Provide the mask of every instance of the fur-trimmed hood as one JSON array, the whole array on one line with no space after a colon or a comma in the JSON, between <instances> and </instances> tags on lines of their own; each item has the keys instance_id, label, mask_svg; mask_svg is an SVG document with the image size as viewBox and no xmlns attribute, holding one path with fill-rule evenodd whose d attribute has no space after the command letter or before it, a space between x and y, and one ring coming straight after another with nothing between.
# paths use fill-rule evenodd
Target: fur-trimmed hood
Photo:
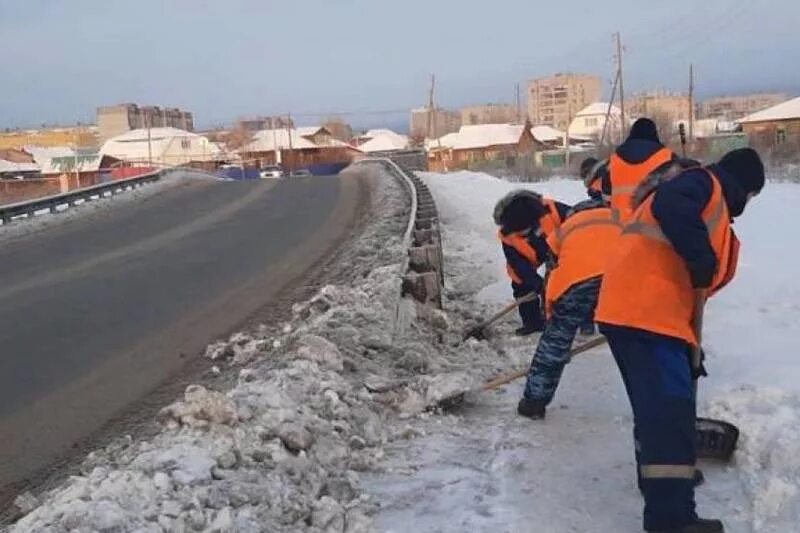
<instances>
[{"instance_id":1,"label":"fur-trimmed hood","mask_svg":"<svg viewBox=\"0 0 800 533\"><path fill-rule=\"evenodd\" d=\"M496 225L502 226L502 220L503 214L507 207L516 199L525 197L532 198L540 202L542 201L542 196L534 191L523 189L518 189L510 192L498 201L493 212L493 219Z\"/></svg>"}]
</instances>

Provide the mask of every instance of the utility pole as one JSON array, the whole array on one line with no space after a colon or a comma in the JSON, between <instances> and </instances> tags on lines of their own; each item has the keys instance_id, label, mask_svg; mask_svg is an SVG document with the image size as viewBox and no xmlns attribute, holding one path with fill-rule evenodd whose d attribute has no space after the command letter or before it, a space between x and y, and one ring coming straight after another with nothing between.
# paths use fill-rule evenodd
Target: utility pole
<instances>
[{"instance_id":1,"label":"utility pole","mask_svg":"<svg viewBox=\"0 0 800 533\"><path fill-rule=\"evenodd\" d=\"M148 167L152 167L152 150L151 127L151 120L149 114L145 115L145 119L147 123L147 128L148 150Z\"/></svg>"},{"instance_id":2,"label":"utility pole","mask_svg":"<svg viewBox=\"0 0 800 533\"><path fill-rule=\"evenodd\" d=\"M569 131L571 123L572 117L572 101L570 97L569 90L568 93L568 116L567 125L565 129L564 139L565 151L565 166L568 171L570 167L570 146Z\"/></svg>"},{"instance_id":3,"label":"utility pole","mask_svg":"<svg viewBox=\"0 0 800 533\"><path fill-rule=\"evenodd\" d=\"M521 116L522 116L521 109L521 104L520 85L518 82L516 85L516 104L517 110L516 108L517 116L517 122L521 124L522 123Z\"/></svg>"},{"instance_id":4,"label":"utility pole","mask_svg":"<svg viewBox=\"0 0 800 533\"><path fill-rule=\"evenodd\" d=\"M290 171L290 175L292 170L295 170L294 166L295 160L293 151L292 134L292 122L291 115L289 112L287 115L287 134L288 140L289 154L291 158Z\"/></svg>"},{"instance_id":5,"label":"utility pole","mask_svg":"<svg viewBox=\"0 0 800 533\"><path fill-rule=\"evenodd\" d=\"M623 65L622 56L623 48L621 42L621 37L619 31L614 34L616 42L616 53L617 71L619 91L621 116L621 134L624 139L626 129L625 110L623 76Z\"/></svg>"},{"instance_id":6,"label":"utility pole","mask_svg":"<svg viewBox=\"0 0 800 533\"><path fill-rule=\"evenodd\" d=\"M690 144L693 140L693 133L694 111L694 79L693 64L690 64L689 69L689 82L688 103L689 107L688 118L688 137Z\"/></svg>"},{"instance_id":7,"label":"utility pole","mask_svg":"<svg viewBox=\"0 0 800 533\"><path fill-rule=\"evenodd\" d=\"M436 134L435 129L436 131L435 105L434 103L435 81L435 74L431 74L431 83L429 93L428 113L427 122L427 136L432 139Z\"/></svg>"}]
</instances>

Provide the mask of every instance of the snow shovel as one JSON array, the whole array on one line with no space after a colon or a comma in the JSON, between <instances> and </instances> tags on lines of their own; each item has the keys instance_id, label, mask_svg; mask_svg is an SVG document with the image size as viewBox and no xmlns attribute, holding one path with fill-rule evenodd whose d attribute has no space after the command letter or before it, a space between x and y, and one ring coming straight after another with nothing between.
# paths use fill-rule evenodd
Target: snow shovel
<instances>
[{"instance_id":1,"label":"snow shovel","mask_svg":"<svg viewBox=\"0 0 800 533\"><path fill-rule=\"evenodd\" d=\"M463 401L466 395L484 392L491 391L522 377L526 376L529 370L526 368L498 376L486 382L476 389L454 393L454 394L437 402L437 406L446 410L460 405ZM573 357L596 347L601 346L607 342L604 336L599 336L572 349L570 356Z\"/></svg>"},{"instance_id":2,"label":"snow shovel","mask_svg":"<svg viewBox=\"0 0 800 533\"><path fill-rule=\"evenodd\" d=\"M718 459L726 462L730 460L736 448L740 432L736 426L725 421L698 417L696 421L697 455L702 458ZM692 364L695 371L699 370L702 364L703 356L701 347L702 341L702 329L705 303L707 298L704 290L695 290L695 298L693 320L693 327L697 341L697 346L692 348ZM694 382L694 394L696 399L697 395L698 378Z\"/></svg>"},{"instance_id":3,"label":"snow shovel","mask_svg":"<svg viewBox=\"0 0 800 533\"><path fill-rule=\"evenodd\" d=\"M510 303L500 311L487 320L484 321L466 330L462 338L462 342L474 337L479 340L484 338L484 330L491 325L514 310L518 308L521 304L533 301L538 298L538 293L532 292Z\"/></svg>"}]
</instances>

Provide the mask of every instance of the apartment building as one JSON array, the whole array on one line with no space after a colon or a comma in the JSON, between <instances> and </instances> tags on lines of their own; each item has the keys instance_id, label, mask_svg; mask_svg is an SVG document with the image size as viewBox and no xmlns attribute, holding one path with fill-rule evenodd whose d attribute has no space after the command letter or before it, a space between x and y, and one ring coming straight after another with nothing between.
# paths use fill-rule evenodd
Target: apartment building
<instances>
[{"instance_id":1,"label":"apartment building","mask_svg":"<svg viewBox=\"0 0 800 533\"><path fill-rule=\"evenodd\" d=\"M727 121L735 121L768 108L775 106L790 99L789 95L781 93L759 93L755 94L732 96L727 96L711 98L703 101L700 107L701 118L715 118Z\"/></svg>"},{"instance_id":2,"label":"apartment building","mask_svg":"<svg viewBox=\"0 0 800 533\"><path fill-rule=\"evenodd\" d=\"M590 104L599 101L602 93L602 81L600 77L586 74L564 73L558 73L551 76L533 80L529 82L527 91L528 101L528 116L534 125L548 125L561 130L566 130L575 114Z\"/></svg>"},{"instance_id":3,"label":"apartment building","mask_svg":"<svg viewBox=\"0 0 800 533\"><path fill-rule=\"evenodd\" d=\"M520 123L524 122L524 117L518 115L518 111L516 107L508 104L502 104L488 103L490 104L477 105L464 107L459 110L461 117L461 125L503 124L512 123Z\"/></svg>"},{"instance_id":4,"label":"apartment building","mask_svg":"<svg viewBox=\"0 0 800 533\"><path fill-rule=\"evenodd\" d=\"M412 109L410 115L409 131L411 137L416 139L423 138L438 138L444 135L458 131L461 125L461 115L460 113L439 108L432 109L428 106L420 108Z\"/></svg>"},{"instance_id":5,"label":"apartment building","mask_svg":"<svg viewBox=\"0 0 800 533\"><path fill-rule=\"evenodd\" d=\"M689 113L689 100L688 95L676 93L657 91L632 95L633 96L625 100L625 109L626 115L633 120L644 117L673 121L686 120L690 118Z\"/></svg>"},{"instance_id":6,"label":"apartment building","mask_svg":"<svg viewBox=\"0 0 800 533\"><path fill-rule=\"evenodd\" d=\"M174 128L186 131L193 131L194 129L192 113L176 108L161 108L157 106L139 106L133 103L126 103L110 106L97 107L97 125L99 132L100 140L104 141L128 131L149 127L153 128L160 127Z\"/></svg>"}]
</instances>

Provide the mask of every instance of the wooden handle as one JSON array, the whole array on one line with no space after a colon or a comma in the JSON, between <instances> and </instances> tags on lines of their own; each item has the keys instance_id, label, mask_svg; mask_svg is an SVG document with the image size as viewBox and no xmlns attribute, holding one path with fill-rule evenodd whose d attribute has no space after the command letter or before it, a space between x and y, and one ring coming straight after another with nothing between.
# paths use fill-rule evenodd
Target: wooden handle
<instances>
[{"instance_id":1,"label":"wooden handle","mask_svg":"<svg viewBox=\"0 0 800 533\"><path fill-rule=\"evenodd\" d=\"M692 326L697 342L697 346L693 347L692 352L692 363L695 370L699 369L702 362L702 334L704 314L704 310L707 299L706 291L703 289L697 289L695 292L695 298L692 322Z\"/></svg>"},{"instance_id":2,"label":"wooden handle","mask_svg":"<svg viewBox=\"0 0 800 533\"><path fill-rule=\"evenodd\" d=\"M481 391L486 391L493 390L503 385L527 375L529 371L528 369L524 369L499 376L485 383L481 387ZM602 346L607 342L605 336L599 336L578 346L571 350L570 356L573 357L596 347Z\"/></svg>"},{"instance_id":3,"label":"wooden handle","mask_svg":"<svg viewBox=\"0 0 800 533\"><path fill-rule=\"evenodd\" d=\"M476 333L481 331L517 308L524 303L530 302L538 298L538 293L532 292L510 303L500 311L485 321L482 322L466 331L463 337L464 340L476 335Z\"/></svg>"}]
</instances>

